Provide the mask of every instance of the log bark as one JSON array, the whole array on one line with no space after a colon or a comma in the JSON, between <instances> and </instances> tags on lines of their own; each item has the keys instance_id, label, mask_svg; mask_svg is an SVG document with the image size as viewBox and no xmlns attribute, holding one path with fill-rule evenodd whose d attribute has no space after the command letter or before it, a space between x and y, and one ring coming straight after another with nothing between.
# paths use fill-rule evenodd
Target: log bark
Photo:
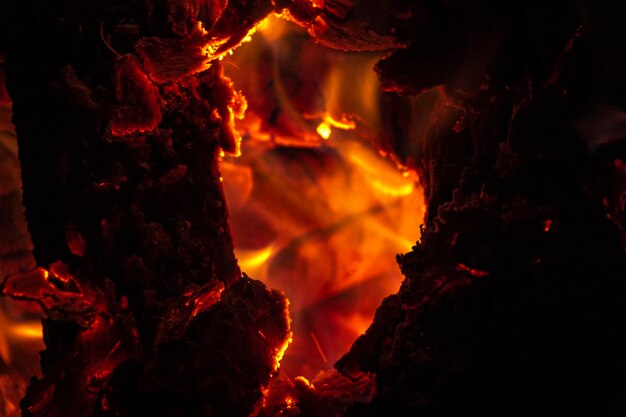
<instances>
[{"instance_id":1,"label":"log bark","mask_svg":"<svg viewBox=\"0 0 626 417\"><path fill-rule=\"evenodd\" d=\"M346 416L457 416L588 415L617 416L625 414L624 348L626 344L623 273L625 269L623 208L614 199L625 192L621 171L624 134L607 135L589 120L602 120L616 132L610 116L624 111L624 98L615 92L624 90L623 63L624 49L610 39L624 36L623 27L613 15L618 8L616 2L582 3L575 9L565 2L507 4L507 11L489 2L447 2L434 27L426 23L424 31L437 36L421 37L376 66L386 88L409 94L422 93L411 99L390 93L387 120L392 129L387 146L403 161L418 168L429 192L429 213L420 243L410 253L397 257L406 278L399 292L387 298L379 309L372 325L335 366L343 373L370 372L377 376L377 394L371 404L354 404ZM475 41L497 31L499 44L487 43L481 51ZM431 114L420 126L414 109ZM614 110L598 115L597 104Z\"/></svg>"},{"instance_id":2,"label":"log bark","mask_svg":"<svg viewBox=\"0 0 626 417\"><path fill-rule=\"evenodd\" d=\"M289 340L287 301L281 293L267 290L262 284L241 275L234 256L217 162L220 151L237 152L237 139L232 123L245 104L222 73L216 58L240 41L259 19L269 12L271 4L260 1L247 8L236 2L206 7L195 1L89 2L62 1L41 3L35 8L17 1L12 5L6 65L18 139L26 214L39 269L7 278L2 288L5 295L39 302L47 315L43 325L46 350L42 355L43 378L32 381L22 404L23 416L248 416Z\"/></svg>"}]
</instances>

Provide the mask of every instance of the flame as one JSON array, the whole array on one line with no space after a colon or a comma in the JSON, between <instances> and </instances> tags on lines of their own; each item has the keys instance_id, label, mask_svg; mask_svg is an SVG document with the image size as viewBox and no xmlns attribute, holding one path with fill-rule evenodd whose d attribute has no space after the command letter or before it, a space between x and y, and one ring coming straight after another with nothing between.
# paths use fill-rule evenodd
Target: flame
<instances>
[{"instance_id":1,"label":"flame","mask_svg":"<svg viewBox=\"0 0 626 417\"><path fill-rule=\"evenodd\" d=\"M382 298L398 290L402 276L395 262L395 254L409 252L419 237L419 227L425 213L423 191L416 174L384 158L372 145L383 132L380 111L380 85L372 67L381 55L372 53L350 54L326 49L306 40L306 32L275 16L270 16L257 26L257 35L225 60L225 72L246 97L249 107L245 117L235 125L243 137L241 157L235 159L225 156L220 164L224 190L230 211L236 253L242 270L273 288L282 289L291 301L294 336L277 351L276 359L289 374L311 376L330 367L368 327Z\"/></svg>"},{"instance_id":2,"label":"flame","mask_svg":"<svg viewBox=\"0 0 626 417\"><path fill-rule=\"evenodd\" d=\"M347 112L362 121L366 121L370 128L379 128L381 123L380 118L380 106L377 98L380 87L378 79L372 68L379 59L381 55L373 54L357 54L351 55L336 53L333 57L334 61L327 75L322 89L326 100L326 121L335 127L347 130L355 130L356 124L352 121L346 120L343 115ZM339 119L332 115L342 115Z\"/></svg>"},{"instance_id":3,"label":"flame","mask_svg":"<svg viewBox=\"0 0 626 417\"><path fill-rule=\"evenodd\" d=\"M418 180L417 176L415 172L409 171L402 172L398 177L398 172L389 170L387 163L384 159L361 146L351 144L348 156L350 160L362 170L367 176L372 188L384 194L394 197L408 196L415 191Z\"/></svg>"},{"instance_id":4,"label":"flame","mask_svg":"<svg viewBox=\"0 0 626 417\"><path fill-rule=\"evenodd\" d=\"M377 135L381 128L380 107L378 97L380 86L377 76L372 70L373 65L383 56L379 53L348 54L319 46L307 39L307 34L305 30L276 15L271 15L256 26L256 34L249 43L238 48L233 55L225 58L225 72L246 95L252 109L237 126L243 136L290 146L318 146L323 141L335 135L334 130L359 130L371 136Z\"/></svg>"},{"instance_id":5,"label":"flame","mask_svg":"<svg viewBox=\"0 0 626 417\"><path fill-rule=\"evenodd\" d=\"M318 125L318 126L316 130L319 135L324 139L329 139L332 132L330 127L328 123L324 122L323 122Z\"/></svg>"},{"instance_id":6,"label":"flame","mask_svg":"<svg viewBox=\"0 0 626 417\"><path fill-rule=\"evenodd\" d=\"M353 130L356 128L356 124L354 121L350 120L345 116L344 115L340 121L333 118L331 115L327 114L325 117L325 121L329 124L337 128L345 130Z\"/></svg>"},{"instance_id":7,"label":"flame","mask_svg":"<svg viewBox=\"0 0 626 417\"><path fill-rule=\"evenodd\" d=\"M41 323L38 321L32 322L15 325L10 329L11 333L17 338L32 339L42 339L43 336Z\"/></svg>"},{"instance_id":8,"label":"flame","mask_svg":"<svg viewBox=\"0 0 626 417\"><path fill-rule=\"evenodd\" d=\"M294 333L293 348L286 352L287 343L277 355L278 360L285 354L283 368L292 373L313 375L333 363L370 324L375 310L385 296L398 290L402 277L395 263L395 254L409 252L417 240L417 232L425 211L421 187L414 173L404 173L369 147L358 142L340 141L333 148L329 158L327 149L300 150L291 155L268 149L244 149L241 161L227 160L223 166L224 186L231 213L231 224L235 239L235 250L242 270L264 281L269 287L282 289L291 300Z\"/></svg>"},{"instance_id":9,"label":"flame","mask_svg":"<svg viewBox=\"0 0 626 417\"><path fill-rule=\"evenodd\" d=\"M273 246L268 247L257 251L240 251L238 261L241 268L245 270L250 270L255 269L264 264L269 260L274 251Z\"/></svg>"},{"instance_id":10,"label":"flame","mask_svg":"<svg viewBox=\"0 0 626 417\"><path fill-rule=\"evenodd\" d=\"M335 319L345 327L346 331L354 333L357 337L365 333L371 324L373 318L368 315L356 313L347 316L339 316Z\"/></svg>"},{"instance_id":11,"label":"flame","mask_svg":"<svg viewBox=\"0 0 626 417\"><path fill-rule=\"evenodd\" d=\"M349 120L344 116L341 121L335 120L330 114L325 114L324 121L319 124L316 131L322 138L326 140L330 138L332 131L331 126L339 129L346 130L354 130L356 127L356 122Z\"/></svg>"},{"instance_id":12,"label":"flame","mask_svg":"<svg viewBox=\"0 0 626 417\"><path fill-rule=\"evenodd\" d=\"M277 40L281 38L288 32L293 28L289 22L282 18L280 14L274 14L270 15L262 21L256 26L257 30L261 35L267 39L272 40Z\"/></svg>"}]
</instances>

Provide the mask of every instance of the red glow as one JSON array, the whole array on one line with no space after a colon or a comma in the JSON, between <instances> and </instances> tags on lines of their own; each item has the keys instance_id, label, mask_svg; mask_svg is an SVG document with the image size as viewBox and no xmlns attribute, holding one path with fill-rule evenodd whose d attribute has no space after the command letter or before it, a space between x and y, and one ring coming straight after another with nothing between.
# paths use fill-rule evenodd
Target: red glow
<instances>
[{"instance_id":1,"label":"red glow","mask_svg":"<svg viewBox=\"0 0 626 417\"><path fill-rule=\"evenodd\" d=\"M459 270L468 272L469 273L475 277L480 278L488 276L490 274L486 271L484 271L472 268L467 266L467 265L460 263L458 266Z\"/></svg>"},{"instance_id":2,"label":"red glow","mask_svg":"<svg viewBox=\"0 0 626 417\"><path fill-rule=\"evenodd\" d=\"M84 256L86 248L86 242L84 238L80 232L74 224L68 224L65 229L65 233L67 245L71 253L75 255L80 257Z\"/></svg>"},{"instance_id":3,"label":"red glow","mask_svg":"<svg viewBox=\"0 0 626 417\"><path fill-rule=\"evenodd\" d=\"M543 229L546 233L550 231L552 224L552 220L549 219L543 222L545 223L543 224L544 228Z\"/></svg>"},{"instance_id":4,"label":"red glow","mask_svg":"<svg viewBox=\"0 0 626 417\"><path fill-rule=\"evenodd\" d=\"M111 130L114 135L123 135L154 130L161 121L161 110L160 105L161 97L158 89L148 78L137 59L129 54L119 58L115 66L116 96L118 103L111 116Z\"/></svg>"},{"instance_id":5,"label":"red glow","mask_svg":"<svg viewBox=\"0 0 626 417\"><path fill-rule=\"evenodd\" d=\"M192 318L199 313L206 310L217 302L219 301L221 294L225 288L223 282L214 282L203 286L192 293L188 302L194 307L191 314Z\"/></svg>"}]
</instances>

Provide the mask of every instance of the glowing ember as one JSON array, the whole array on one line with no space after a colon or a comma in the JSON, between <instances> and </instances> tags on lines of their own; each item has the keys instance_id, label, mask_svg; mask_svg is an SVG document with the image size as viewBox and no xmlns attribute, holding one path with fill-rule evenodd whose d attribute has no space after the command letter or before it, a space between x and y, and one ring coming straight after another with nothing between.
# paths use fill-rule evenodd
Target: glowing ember
<instances>
[{"instance_id":1,"label":"glowing ember","mask_svg":"<svg viewBox=\"0 0 626 417\"><path fill-rule=\"evenodd\" d=\"M545 231L546 233L550 231L552 224L552 220L548 219L549 220L545 220L543 224L544 228L543 226L544 233Z\"/></svg>"},{"instance_id":2,"label":"glowing ember","mask_svg":"<svg viewBox=\"0 0 626 417\"><path fill-rule=\"evenodd\" d=\"M285 339L282 344L281 344L276 348L276 352L274 358L274 364L273 371L276 372L279 368L281 364L281 361L283 358L287 349L293 340L293 333L289 330ZM288 324L290 321L289 300L285 298L285 306L284 313ZM260 334L263 336L263 333Z\"/></svg>"},{"instance_id":3,"label":"glowing ember","mask_svg":"<svg viewBox=\"0 0 626 417\"><path fill-rule=\"evenodd\" d=\"M329 139L331 134L331 129L327 122L323 122L318 125L318 126L316 130L319 135L324 139Z\"/></svg>"},{"instance_id":4,"label":"glowing ember","mask_svg":"<svg viewBox=\"0 0 626 417\"><path fill-rule=\"evenodd\" d=\"M192 305L193 307L191 315L193 317L197 316L199 312L205 311L217 302L218 302L225 288L223 282L213 282L203 286L196 290L189 296L190 298L186 305Z\"/></svg>"},{"instance_id":5,"label":"glowing ember","mask_svg":"<svg viewBox=\"0 0 626 417\"><path fill-rule=\"evenodd\" d=\"M323 122L320 123L317 128L316 131L322 138L326 140L330 138L332 131L331 126L339 129L348 130L352 130L356 128L356 124L352 121L348 120L339 121L335 120L332 116L326 115Z\"/></svg>"}]
</instances>

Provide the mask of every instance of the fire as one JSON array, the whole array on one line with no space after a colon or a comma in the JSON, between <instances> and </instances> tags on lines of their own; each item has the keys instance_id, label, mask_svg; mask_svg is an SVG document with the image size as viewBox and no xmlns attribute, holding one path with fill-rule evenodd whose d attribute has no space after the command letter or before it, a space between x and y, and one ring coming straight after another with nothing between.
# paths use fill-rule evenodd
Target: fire
<instances>
[{"instance_id":1,"label":"fire","mask_svg":"<svg viewBox=\"0 0 626 417\"><path fill-rule=\"evenodd\" d=\"M365 315L357 313L351 315L347 316L338 316L337 321L342 324L345 328L347 332L352 332L355 336L359 336L365 333L369 327L373 318L368 315Z\"/></svg>"},{"instance_id":2,"label":"fire","mask_svg":"<svg viewBox=\"0 0 626 417\"><path fill-rule=\"evenodd\" d=\"M330 115L326 115L325 120L327 123L337 128L345 130L353 130L357 127L355 122L348 119L344 116L340 121L336 120Z\"/></svg>"},{"instance_id":3,"label":"fire","mask_svg":"<svg viewBox=\"0 0 626 417\"><path fill-rule=\"evenodd\" d=\"M17 338L32 339L42 339L42 330L41 323L38 321L32 322L14 325L9 331Z\"/></svg>"},{"instance_id":4,"label":"fire","mask_svg":"<svg viewBox=\"0 0 626 417\"><path fill-rule=\"evenodd\" d=\"M271 246L266 248L256 251L245 252L245 251L240 252L238 261L241 268L247 271L253 270L265 264L269 260L275 250Z\"/></svg>"},{"instance_id":5,"label":"fire","mask_svg":"<svg viewBox=\"0 0 626 417\"><path fill-rule=\"evenodd\" d=\"M323 122L318 125L318 126L316 130L319 135L324 139L329 139L331 134L331 129L328 123L324 122Z\"/></svg>"},{"instance_id":6,"label":"fire","mask_svg":"<svg viewBox=\"0 0 626 417\"><path fill-rule=\"evenodd\" d=\"M244 154L237 160L229 156L239 154L239 135L232 150L220 151L221 168L240 268L255 278L260 278L270 287L283 289L292 302L293 332L273 352L273 372L282 367L294 375L312 376L321 370L327 370L370 325L375 310L385 296L398 290L402 277L394 259L396 254L409 251L418 238L417 231L425 210L421 187L415 173L401 168L380 155L373 144L381 131L378 81L370 66L380 58L375 54L346 54L321 48L310 42L302 43L302 33L287 22L270 16L241 39L239 51L231 56L222 48L225 41L219 39L202 45L204 58L222 60L236 86L241 86L251 106L245 117L246 100L241 96L234 97L228 114L216 115L235 125L243 139ZM41 268L12 281L4 289L21 299L45 298L28 296L17 283L28 281L41 295L56 288L55 299L80 311L92 308L62 263L50 265L50 271ZM31 340L41 343L41 325L37 322L29 321L3 326L5 334L0 333L0 354L5 361L11 361L11 340ZM111 370L128 354L119 340L107 340L107 355L99 359L98 366L84 371L99 383L110 377ZM219 301L224 287L209 285L187 295L194 316ZM107 326L97 314L83 332L84 350L107 334ZM146 43L143 57L154 65L149 68L154 79L176 79L177 74L164 71ZM67 229L75 256L84 256L86 244L81 236ZM160 118L160 114L148 114L146 124L150 126ZM284 397L286 408L295 407L295 398ZM147 77L141 80L148 96L152 90ZM203 40L209 34L199 23L198 36ZM248 59L261 68L240 64ZM42 303L42 307L52 311L55 306ZM286 62L299 67L285 69ZM117 185L102 182L103 188ZM8 402L6 410L18 403Z\"/></svg>"},{"instance_id":7,"label":"fire","mask_svg":"<svg viewBox=\"0 0 626 417\"><path fill-rule=\"evenodd\" d=\"M269 287L282 289L291 302L293 338L291 349L277 352L277 363L283 355L282 368L292 375L314 376L318 371L328 369L369 326L377 307L384 297L398 290L402 276L395 262L395 254L408 252L419 238L418 231L425 212L422 188L415 173L397 165L380 155L374 144L382 132L379 99L380 88L372 66L379 56L375 54L349 54L328 50L309 41L301 30L276 17L270 17L257 27L257 35L224 60L226 73L241 90L249 105L246 115L236 126L243 138L241 156L236 159L224 157L221 163L223 183L231 216L231 226L240 267L252 277L263 280Z\"/></svg>"},{"instance_id":8,"label":"fire","mask_svg":"<svg viewBox=\"0 0 626 417\"><path fill-rule=\"evenodd\" d=\"M316 131L322 138L326 140L330 138L332 131L331 126L339 129L348 130L352 130L356 128L356 124L352 121L345 118L345 117L340 121L334 119L331 115L327 114L324 118L324 121L319 124Z\"/></svg>"},{"instance_id":9,"label":"fire","mask_svg":"<svg viewBox=\"0 0 626 417\"><path fill-rule=\"evenodd\" d=\"M268 39L277 40L284 36L287 32L291 30L292 28L291 24L286 20L282 18L279 14L274 14L269 16L260 22L256 27L257 31L264 37Z\"/></svg>"},{"instance_id":10,"label":"fire","mask_svg":"<svg viewBox=\"0 0 626 417\"><path fill-rule=\"evenodd\" d=\"M3 299L0 304L0 415L8 417L18 417L20 413L19 402L25 391L28 380L34 375L39 375L39 357L38 352L43 349L41 321L34 319L37 315L30 312L31 308L27 305L7 299Z\"/></svg>"}]
</instances>

